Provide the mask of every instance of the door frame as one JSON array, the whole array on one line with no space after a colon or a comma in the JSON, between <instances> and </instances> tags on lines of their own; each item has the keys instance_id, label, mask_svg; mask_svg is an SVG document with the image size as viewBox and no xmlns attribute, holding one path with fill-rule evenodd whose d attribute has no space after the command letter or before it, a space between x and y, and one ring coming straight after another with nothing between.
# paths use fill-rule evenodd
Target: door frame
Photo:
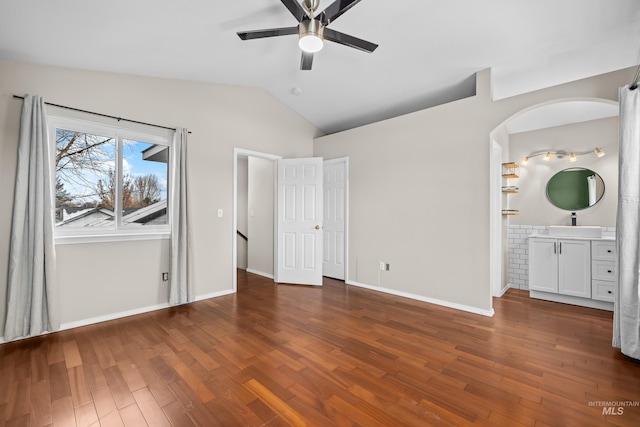
<instances>
[{"instance_id":1,"label":"door frame","mask_svg":"<svg viewBox=\"0 0 640 427\"><path fill-rule=\"evenodd\" d=\"M505 291L503 287L504 280L503 275L503 250L502 246L503 230L503 224L501 212L502 206L502 193L501 189L502 183L501 171L502 165L502 146L491 138L490 159L490 281L491 295L494 297L501 297Z\"/></svg>"},{"instance_id":2,"label":"door frame","mask_svg":"<svg viewBox=\"0 0 640 427\"><path fill-rule=\"evenodd\" d=\"M344 209L345 227L344 234L345 232L344 245L344 261L345 259L344 268L345 268L344 275L344 280L347 284L349 280L349 208L350 210L349 181L350 177L349 170L349 156L326 160L325 160L324 159L324 164L331 164L344 163L345 173L345 194Z\"/></svg>"},{"instance_id":3,"label":"door frame","mask_svg":"<svg viewBox=\"0 0 640 427\"><path fill-rule=\"evenodd\" d=\"M231 235L232 243L232 292L237 293L237 241L236 232L238 224L237 217L237 203L238 199L237 195L238 191L238 159L241 157L254 157L274 161L282 158L282 156L234 147L233 160L233 191L232 214L232 231ZM277 250L277 241L274 241L274 250ZM274 192L276 189L276 179L274 179Z\"/></svg>"}]
</instances>

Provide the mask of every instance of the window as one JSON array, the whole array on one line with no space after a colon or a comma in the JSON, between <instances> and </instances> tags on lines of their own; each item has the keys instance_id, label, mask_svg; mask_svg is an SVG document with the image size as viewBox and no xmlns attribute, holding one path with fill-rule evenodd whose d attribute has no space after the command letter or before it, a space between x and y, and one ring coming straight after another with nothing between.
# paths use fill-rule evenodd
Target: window
<instances>
[{"instance_id":1,"label":"window","mask_svg":"<svg viewBox=\"0 0 640 427\"><path fill-rule=\"evenodd\" d=\"M50 117L50 137L55 145L55 181L56 185L55 216L55 226L56 238L86 241L88 235L92 241L95 237L147 238L151 235L166 235L169 230L169 219L167 214L169 159L172 132L161 129L154 133L144 133L134 128L118 127L66 118Z\"/></svg>"}]
</instances>

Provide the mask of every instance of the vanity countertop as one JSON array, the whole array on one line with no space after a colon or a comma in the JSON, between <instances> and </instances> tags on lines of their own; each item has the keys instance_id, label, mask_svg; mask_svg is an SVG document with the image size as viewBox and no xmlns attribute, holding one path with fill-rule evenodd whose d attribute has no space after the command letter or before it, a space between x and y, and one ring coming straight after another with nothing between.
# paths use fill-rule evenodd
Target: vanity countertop
<instances>
[{"instance_id":1,"label":"vanity countertop","mask_svg":"<svg viewBox=\"0 0 640 427\"><path fill-rule=\"evenodd\" d=\"M611 233L603 232L603 235L600 237L594 237L560 236L551 236L546 233L535 233L535 232L527 236L529 237L554 239L571 240L583 240L592 241L590 240L599 241L616 241L615 233Z\"/></svg>"}]
</instances>

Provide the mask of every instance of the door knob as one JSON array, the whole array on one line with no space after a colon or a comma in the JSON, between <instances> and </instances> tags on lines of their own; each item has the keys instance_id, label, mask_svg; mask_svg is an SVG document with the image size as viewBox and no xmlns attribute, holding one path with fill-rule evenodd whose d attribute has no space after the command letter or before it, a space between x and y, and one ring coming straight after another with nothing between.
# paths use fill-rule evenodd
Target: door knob
<instances>
[{"instance_id":1,"label":"door knob","mask_svg":"<svg viewBox=\"0 0 640 427\"><path fill-rule=\"evenodd\" d=\"M319 224L318 226L317 224L315 227L316 230L319 230L320 228Z\"/></svg>"}]
</instances>

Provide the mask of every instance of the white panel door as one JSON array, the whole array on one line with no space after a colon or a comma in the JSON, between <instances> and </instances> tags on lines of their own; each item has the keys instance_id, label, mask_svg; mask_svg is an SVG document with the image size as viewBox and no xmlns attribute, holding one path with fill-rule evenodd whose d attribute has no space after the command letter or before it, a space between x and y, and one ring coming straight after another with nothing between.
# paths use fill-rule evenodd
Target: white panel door
<instances>
[{"instance_id":1,"label":"white panel door","mask_svg":"<svg viewBox=\"0 0 640 427\"><path fill-rule=\"evenodd\" d=\"M302 158L300 159L284 159L278 160L277 188L277 221L276 282L315 285L322 285L322 258L323 244L322 223L323 201L323 158Z\"/></svg>"},{"instance_id":2,"label":"white panel door","mask_svg":"<svg viewBox=\"0 0 640 427\"><path fill-rule=\"evenodd\" d=\"M323 256L323 275L341 280L345 280L345 237L346 193L346 163L344 160L339 162L331 161L324 161L324 189L323 240L324 249Z\"/></svg>"}]
</instances>

